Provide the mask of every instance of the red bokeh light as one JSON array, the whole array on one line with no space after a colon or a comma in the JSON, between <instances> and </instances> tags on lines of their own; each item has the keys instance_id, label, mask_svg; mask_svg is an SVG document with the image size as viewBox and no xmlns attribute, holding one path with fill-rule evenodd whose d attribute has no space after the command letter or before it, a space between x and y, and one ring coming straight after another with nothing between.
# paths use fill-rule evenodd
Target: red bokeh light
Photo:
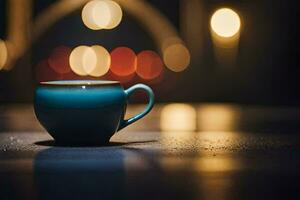
<instances>
[{"instance_id":1,"label":"red bokeh light","mask_svg":"<svg viewBox=\"0 0 300 200\"><path fill-rule=\"evenodd\" d=\"M60 74L56 73L49 65L47 61L48 60L43 60L37 64L35 71L35 76L37 81L39 82L46 81L57 80L61 79Z\"/></svg>"},{"instance_id":2,"label":"red bokeh light","mask_svg":"<svg viewBox=\"0 0 300 200\"><path fill-rule=\"evenodd\" d=\"M142 78L148 80L153 79L159 76L161 73L163 69L163 63L160 57L156 52L150 50L146 50L141 52L137 55L137 66L136 73Z\"/></svg>"},{"instance_id":3,"label":"red bokeh light","mask_svg":"<svg viewBox=\"0 0 300 200\"><path fill-rule=\"evenodd\" d=\"M61 46L54 49L48 59L48 63L51 68L56 72L60 74L65 74L70 72L71 70L69 63L69 57L71 53L71 48L65 46Z\"/></svg>"},{"instance_id":4,"label":"red bokeh light","mask_svg":"<svg viewBox=\"0 0 300 200\"><path fill-rule=\"evenodd\" d=\"M135 75L135 73L131 74L127 76L119 76L115 74L110 71L109 70L109 74L108 72L104 77L101 77L106 80L113 80L118 81L123 84L133 83L131 82L134 81Z\"/></svg>"},{"instance_id":5,"label":"red bokeh light","mask_svg":"<svg viewBox=\"0 0 300 200\"><path fill-rule=\"evenodd\" d=\"M152 79L151 80L151 81L144 79L140 77L140 78L142 82L143 80L147 82L146 83L152 86L155 85L160 85L160 83L164 80L165 76L165 70L163 69L160 74L156 77Z\"/></svg>"},{"instance_id":6,"label":"red bokeh light","mask_svg":"<svg viewBox=\"0 0 300 200\"><path fill-rule=\"evenodd\" d=\"M134 51L127 47L117 47L119 48L115 48L111 53L111 65L110 69L115 75L122 76L128 76L134 73L136 69L137 62L137 58L134 52Z\"/></svg>"}]
</instances>

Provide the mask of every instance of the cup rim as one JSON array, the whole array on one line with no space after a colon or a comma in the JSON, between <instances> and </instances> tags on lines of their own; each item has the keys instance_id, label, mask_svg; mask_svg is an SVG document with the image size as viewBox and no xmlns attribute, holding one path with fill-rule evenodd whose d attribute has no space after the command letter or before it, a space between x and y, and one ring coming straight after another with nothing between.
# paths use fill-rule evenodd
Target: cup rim
<instances>
[{"instance_id":1,"label":"cup rim","mask_svg":"<svg viewBox=\"0 0 300 200\"><path fill-rule=\"evenodd\" d=\"M113 85L117 85L121 84L117 81L105 80L56 80L54 81L44 81L39 83L40 86L77 86L75 87L82 86L102 86Z\"/></svg>"}]
</instances>

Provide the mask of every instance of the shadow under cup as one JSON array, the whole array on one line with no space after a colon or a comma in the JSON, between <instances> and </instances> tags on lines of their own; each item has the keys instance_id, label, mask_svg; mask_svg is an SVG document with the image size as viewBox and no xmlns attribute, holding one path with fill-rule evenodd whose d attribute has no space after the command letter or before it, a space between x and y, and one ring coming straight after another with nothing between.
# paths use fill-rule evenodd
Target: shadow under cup
<instances>
[{"instance_id":1,"label":"shadow under cup","mask_svg":"<svg viewBox=\"0 0 300 200\"><path fill-rule=\"evenodd\" d=\"M57 81L41 82L36 89L35 94L34 107L35 113L39 121L54 139L56 143L66 145L96 145L107 144L111 136L117 131L136 121L146 115L152 109L154 102L154 96L152 91L148 86L141 84L137 84L126 90L125 91L118 81L95 81L74 80L70 81ZM136 90L145 90L149 96L149 103L144 111L128 120L124 120L128 97Z\"/></svg>"}]
</instances>

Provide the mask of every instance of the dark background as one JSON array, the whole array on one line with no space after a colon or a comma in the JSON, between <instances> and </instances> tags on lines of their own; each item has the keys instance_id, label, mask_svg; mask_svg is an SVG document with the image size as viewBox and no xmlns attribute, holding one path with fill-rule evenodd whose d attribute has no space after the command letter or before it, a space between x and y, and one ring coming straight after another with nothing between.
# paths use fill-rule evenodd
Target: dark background
<instances>
[{"instance_id":1,"label":"dark background","mask_svg":"<svg viewBox=\"0 0 300 200\"><path fill-rule=\"evenodd\" d=\"M200 26L203 34L199 35L203 42L201 55L193 54L192 61L189 67L181 73L175 73L167 70L161 83L144 82L154 87L158 102L231 102L245 104L290 105L300 105L300 95L297 88L300 83L299 59L296 52L299 47L297 41L299 36L297 31L298 25L296 1L268 0L221 1L217 0L210 1L204 0L202 4L202 18L191 22ZM92 31L84 27L80 15L81 10L77 10L51 27L25 55L31 59L20 59L10 72L0 71L0 103L31 102L35 80L33 74L35 65L50 54L51 50L57 46L62 45L73 47L83 44L89 45L100 44L111 50L118 46L128 46L136 52L148 49L157 50L154 42L145 30L137 23L133 17L125 13L121 24L115 29L107 31ZM242 28L237 59L235 64L223 67L215 60L209 26L210 17L215 10L223 6L230 7L238 12L242 20ZM170 1L164 0L148 0L170 20L180 33L184 32L180 22L180 7L181 1L177 0ZM6 38L6 1L0 0L0 39ZM52 4L55 0L34 1L33 19L40 12ZM128 85L143 81L135 78Z\"/></svg>"}]
</instances>

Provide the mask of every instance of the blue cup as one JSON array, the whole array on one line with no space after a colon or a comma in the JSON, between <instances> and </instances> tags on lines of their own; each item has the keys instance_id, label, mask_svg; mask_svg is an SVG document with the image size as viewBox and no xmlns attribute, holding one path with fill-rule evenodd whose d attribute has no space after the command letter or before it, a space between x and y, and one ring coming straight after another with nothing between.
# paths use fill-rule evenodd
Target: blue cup
<instances>
[{"instance_id":1,"label":"blue cup","mask_svg":"<svg viewBox=\"0 0 300 200\"><path fill-rule=\"evenodd\" d=\"M88 80L66 80L62 81L55 81L41 82L35 90L34 109L37 118L42 125L55 140L56 143L64 145L96 145L107 144L112 135L118 131L140 119L150 112L154 104L154 95L150 87L143 84L137 84L126 90L122 87L120 83L116 81ZM144 111L129 119L123 119L126 111L128 97L137 90L144 90L148 95L149 101Z\"/></svg>"}]
</instances>

